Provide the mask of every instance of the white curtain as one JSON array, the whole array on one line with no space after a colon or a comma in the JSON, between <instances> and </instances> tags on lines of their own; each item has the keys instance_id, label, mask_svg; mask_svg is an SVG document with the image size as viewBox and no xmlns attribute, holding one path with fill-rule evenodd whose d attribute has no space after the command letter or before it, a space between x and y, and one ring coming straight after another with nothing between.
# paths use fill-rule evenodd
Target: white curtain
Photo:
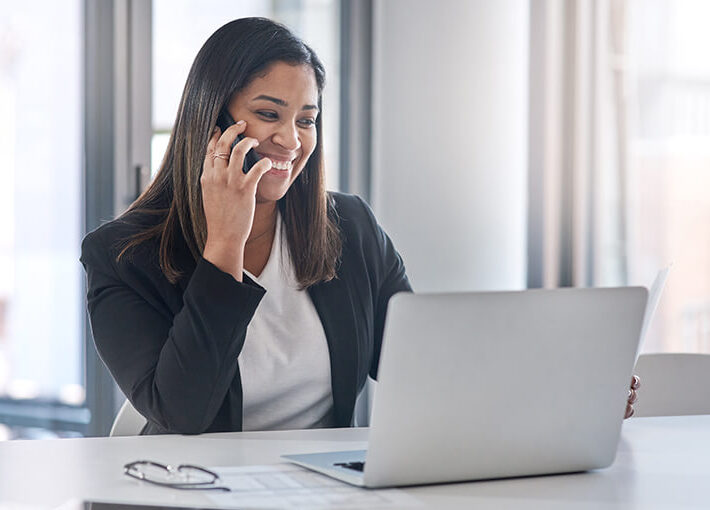
<instances>
[{"instance_id":1,"label":"white curtain","mask_svg":"<svg viewBox=\"0 0 710 510\"><path fill-rule=\"evenodd\" d=\"M624 22L625 0L531 0L530 90L528 287L583 286L617 284L626 281L625 241L626 235L625 191L626 173L626 102L624 60Z\"/></svg>"}]
</instances>

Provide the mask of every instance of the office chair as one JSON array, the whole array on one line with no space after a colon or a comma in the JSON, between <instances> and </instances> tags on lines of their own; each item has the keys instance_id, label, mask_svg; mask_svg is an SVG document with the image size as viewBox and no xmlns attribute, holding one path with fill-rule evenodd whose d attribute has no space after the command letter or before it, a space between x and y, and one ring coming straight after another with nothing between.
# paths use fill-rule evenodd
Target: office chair
<instances>
[{"instance_id":1,"label":"office chair","mask_svg":"<svg viewBox=\"0 0 710 510\"><path fill-rule=\"evenodd\" d=\"M369 426L373 400L377 382L368 376L365 384L356 399L353 415L352 426L357 427L365 427Z\"/></svg>"},{"instance_id":2,"label":"office chair","mask_svg":"<svg viewBox=\"0 0 710 510\"><path fill-rule=\"evenodd\" d=\"M110 437L121 436L127 436L138 435L147 422L147 421L133 406L128 399L126 400L118 412L111 428L109 435Z\"/></svg>"},{"instance_id":3,"label":"office chair","mask_svg":"<svg viewBox=\"0 0 710 510\"><path fill-rule=\"evenodd\" d=\"M710 354L670 353L640 355L634 373L640 377L641 383L638 400L634 406L635 410L634 417L710 414Z\"/></svg>"}]
</instances>

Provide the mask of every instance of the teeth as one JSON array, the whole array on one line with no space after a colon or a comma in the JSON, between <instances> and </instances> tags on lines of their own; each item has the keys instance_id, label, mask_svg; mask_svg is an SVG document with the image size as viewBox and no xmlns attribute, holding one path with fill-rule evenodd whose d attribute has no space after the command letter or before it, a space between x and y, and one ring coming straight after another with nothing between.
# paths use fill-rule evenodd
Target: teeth
<instances>
[{"instance_id":1,"label":"teeth","mask_svg":"<svg viewBox=\"0 0 710 510\"><path fill-rule=\"evenodd\" d=\"M286 170L290 169L291 165L291 161L277 161L271 160L272 162L272 168L278 169L281 170Z\"/></svg>"}]
</instances>

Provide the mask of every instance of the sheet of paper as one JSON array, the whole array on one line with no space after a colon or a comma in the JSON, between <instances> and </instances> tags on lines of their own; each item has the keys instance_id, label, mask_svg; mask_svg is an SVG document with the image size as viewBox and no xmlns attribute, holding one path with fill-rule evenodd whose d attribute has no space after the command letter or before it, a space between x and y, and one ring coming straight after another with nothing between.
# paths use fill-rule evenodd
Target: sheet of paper
<instances>
[{"instance_id":1,"label":"sheet of paper","mask_svg":"<svg viewBox=\"0 0 710 510\"><path fill-rule=\"evenodd\" d=\"M215 504L221 506L253 508L317 508L321 509L338 508L409 506L420 506L420 501L397 489L374 490L358 488L294 465L284 464L208 468L220 474L222 485L230 488L231 492L212 492L204 494Z\"/></svg>"},{"instance_id":2,"label":"sheet of paper","mask_svg":"<svg viewBox=\"0 0 710 510\"><path fill-rule=\"evenodd\" d=\"M636 356L637 361L647 332L660 300L671 266L670 265L659 271L650 289L643 319L639 345Z\"/></svg>"}]
</instances>

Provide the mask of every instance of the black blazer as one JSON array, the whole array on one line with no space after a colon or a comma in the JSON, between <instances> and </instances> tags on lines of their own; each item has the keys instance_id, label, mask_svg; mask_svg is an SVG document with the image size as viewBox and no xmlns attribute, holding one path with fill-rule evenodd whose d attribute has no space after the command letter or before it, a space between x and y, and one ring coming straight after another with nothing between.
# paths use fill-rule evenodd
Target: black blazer
<instances>
[{"instance_id":1,"label":"black blazer","mask_svg":"<svg viewBox=\"0 0 710 510\"><path fill-rule=\"evenodd\" d=\"M121 241L152 221L148 216L131 221L113 220L90 233L83 239L81 260L88 277L87 301L93 335L98 353L124 393L148 422L142 433L191 433L237 431L242 430L242 388L237 359L245 340L246 329L266 291L247 277L241 283L203 258L194 261L183 240L175 246L179 267L185 275L176 286L168 282L158 266L158 240L142 244L117 264L116 257ZM335 422L340 427L351 425L355 400L368 375L376 376L387 304L390 297L398 291L411 291L403 263L389 238L377 223L371 209L359 197L331 192L343 240L342 257L334 280L317 284L308 289L325 331L329 347Z\"/></svg>"}]
</instances>

